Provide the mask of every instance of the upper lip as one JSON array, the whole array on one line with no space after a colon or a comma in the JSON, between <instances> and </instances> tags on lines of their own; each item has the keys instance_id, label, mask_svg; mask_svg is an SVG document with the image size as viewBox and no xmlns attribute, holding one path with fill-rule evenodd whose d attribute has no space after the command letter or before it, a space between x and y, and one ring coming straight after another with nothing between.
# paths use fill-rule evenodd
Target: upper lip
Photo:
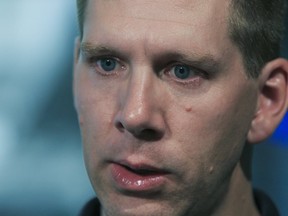
<instances>
[{"instance_id":1,"label":"upper lip","mask_svg":"<svg viewBox=\"0 0 288 216\"><path fill-rule=\"evenodd\" d=\"M141 172L141 171L145 172L149 172L165 174L169 173L169 171L165 169L154 166L144 162L140 162L134 163L130 161L125 160L121 160L123 161L115 162L118 164L125 167L125 168L129 169L133 171L136 171Z\"/></svg>"}]
</instances>

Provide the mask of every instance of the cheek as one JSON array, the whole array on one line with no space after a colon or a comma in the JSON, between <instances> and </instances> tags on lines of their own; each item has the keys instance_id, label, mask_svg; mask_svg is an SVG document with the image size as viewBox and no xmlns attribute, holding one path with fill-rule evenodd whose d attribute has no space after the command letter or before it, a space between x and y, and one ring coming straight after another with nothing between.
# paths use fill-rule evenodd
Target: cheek
<instances>
[{"instance_id":1,"label":"cheek","mask_svg":"<svg viewBox=\"0 0 288 216\"><path fill-rule=\"evenodd\" d=\"M84 160L87 172L91 182L95 190L99 191L99 184L102 188L103 180L103 176L97 174L96 170L103 170L103 165L101 162L101 158L106 155L108 155L106 145L108 137L109 137L108 132L111 126L111 122L110 118L111 114L107 112L107 109L102 109L102 105L98 103L96 97L92 101L90 97L87 101L83 97L81 100L81 106L79 110L79 121L81 118L81 125L80 123L82 139L83 147Z\"/></svg>"},{"instance_id":2,"label":"cheek","mask_svg":"<svg viewBox=\"0 0 288 216\"><path fill-rule=\"evenodd\" d=\"M112 117L113 119L113 112L115 105L114 100L108 98L114 97L111 92L101 91L97 90L95 84L89 76L88 78L84 72L78 77L77 84L75 91L75 97L78 116L81 131L85 163L89 170L93 170L95 168L90 166L96 166L98 160L100 155L105 151L104 145L103 145L109 136L108 134L113 124Z\"/></svg>"},{"instance_id":3,"label":"cheek","mask_svg":"<svg viewBox=\"0 0 288 216\"><path fill-rule=\"evenodd\" d=\"M199 98L199 101L186 101L184 106L173 106L178 110L182 110L176 115L171 113L170 123L172 122L175 139L178 144L177 151L181 158L187 158L186 162L196 169L195 161L201 164L202 170L203 168L206 174L217 169L223 169L222 166L229 166L229 170L238 161L245 143L247 133L250 127L250 123L253 117L255 107L251 104L256 104L256 94L253 94L253 89L247 90L230 91L229 94L225 91L220 91L213 94L207 95L203 98Z\"/></svg>"},{"instance_id":4,"label":"cheek","mask_svg":"<svg viewBox=\"0 0 288 216\"><path fill-rule=\"evenodd\" d=\"M86 67L75 78L75 99L80 126L82 131L85 136L97 138L101 136L104 136L106 132L112 124L113 111L115 110L115 98L117 98L117 89L102 84L101 80L96 79L95 73L93 71L89 71Z\"/></svg>"},{"instance_id":5,"label":"cheek","mask_svg":"<svg viewBox=\"0 0 288 216\"><path fill-rule=\"evenodd\" d=\"M113 128L112 115L111 110L106 108L105 104L95 97L94 96L92 100L90 97L87 101L82 100L81 103L82 104L79 110L79 121L81 121L80 125L83 142L84 149L89 155L84 156L95 155L100 154L104 149L101 148L105 145L102 145L109 136L108 134L112 126Z\"/></svg>"}]
</instances>

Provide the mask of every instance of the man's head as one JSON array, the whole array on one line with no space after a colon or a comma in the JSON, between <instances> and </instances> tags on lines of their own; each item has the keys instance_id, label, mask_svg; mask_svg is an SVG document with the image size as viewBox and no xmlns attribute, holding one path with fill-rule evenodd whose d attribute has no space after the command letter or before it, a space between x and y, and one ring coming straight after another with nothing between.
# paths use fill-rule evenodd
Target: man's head
<instances>
[{"instance_id":1,"label":"man's head","mask_svg":"<svg viewBox=\"0 0 288 216\"><path fill-rule=\"evenodd\" d=\"M280 43L283 36L284 28L283 20L285 8L285 0L275 0L271 1L263 0L231 0L229 11L229 16L228 21L230 38L235 44L241 52L246 70L248 76L254 78L258 77L259 73L266 62L268 62L278 57L280 52ZM78 23L79 23L80 36L82 39L83 33L83 25L85 18L85 11L88 0L77 0Z\"/></svg>"},{"instance_id":2,"label":"man's head","mask_svg":"<svg viewBox=\"0 0 288 216\"><path fill-rule=\"evenodd\" d=\"M90 0L81 6L86 19L82 19L81 41L77 41L75 49L74 89L75 101L82 133L85 161L90 179L103 207L105 215L174 215L253 215L255 211L253 204L250 185L239 162L246 142L251 144L261 141L271 134L287 110L287 95L288 63L283 59L272 60L266 63L257 79L246 78L247 64L242 60L243 50L236 44L237 37L244 37L233 32L238 27L244 26L243 21L235 18L231 11L232 6L228 0L183 0L177 1L157 0ZM245 197L244 201L239 201L239 197ZM235 26L233 31L231 25L233 21Z\"/></svg>"}]
</instances>

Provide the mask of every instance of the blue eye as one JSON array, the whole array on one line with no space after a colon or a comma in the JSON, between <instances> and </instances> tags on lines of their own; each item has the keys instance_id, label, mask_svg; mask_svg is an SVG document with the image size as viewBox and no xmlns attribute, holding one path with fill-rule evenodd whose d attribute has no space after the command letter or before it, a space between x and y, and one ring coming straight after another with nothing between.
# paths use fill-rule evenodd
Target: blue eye
<instances>
[{"instance_id":1,"label":"blue eye","mask_svg":"<svg viewBox=\"0 0 288 216\"><path fill-rule=\"evenodd\" d=\"M190 77L191 75L191 70L188 66L182 65L177 65L173 67L173 72L176 78L177 77L179 79L186 79Z\"/></svg>"},{"instance_id":2,"label":"blue eye","mask_svg":"<svg viewBox=\"0 0 288 216\"><path fill-rule=\"evenodd\" d=\"M115 59L109 58L104 58L99 60L98 59L97 63L103 70L108 72L112 71L116 68L117 64L117 61Z\"/></svg>"}]
</instances>

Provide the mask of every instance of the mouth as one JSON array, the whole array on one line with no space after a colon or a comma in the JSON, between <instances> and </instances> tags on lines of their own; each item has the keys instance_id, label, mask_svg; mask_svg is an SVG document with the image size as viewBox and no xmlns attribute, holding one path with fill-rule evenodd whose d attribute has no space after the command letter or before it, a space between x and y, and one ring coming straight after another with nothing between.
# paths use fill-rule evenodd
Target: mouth
<instances>
[{"instance_id":1,"label":"mouth","mask_svg":"<svg viewBox=\"0 0 288 216\"><path fill-rule=\"evenodd\" d=\"M133 165L126 162L122 163L111 163L111 174L115 187L121 191L136 192L154 192L161 189L161 187L166 183L166 177L169 173L168 171L151 166L144 164L135 164Z\"/></svg>"},{"instance_id":2,"label":"mouth","mask_svg":"<svg viewBox=\"0 0 288 216\"><path fill-rule=\"evenodd\" d=\"M166 172L164 170L158 169L157 168L145 165L134 165L136 166L129 165L131 166L125 165L121 165L129 171L134 173L138 175L145 176L149 176L165 174Z\"/></svg>"}]
</instances>

